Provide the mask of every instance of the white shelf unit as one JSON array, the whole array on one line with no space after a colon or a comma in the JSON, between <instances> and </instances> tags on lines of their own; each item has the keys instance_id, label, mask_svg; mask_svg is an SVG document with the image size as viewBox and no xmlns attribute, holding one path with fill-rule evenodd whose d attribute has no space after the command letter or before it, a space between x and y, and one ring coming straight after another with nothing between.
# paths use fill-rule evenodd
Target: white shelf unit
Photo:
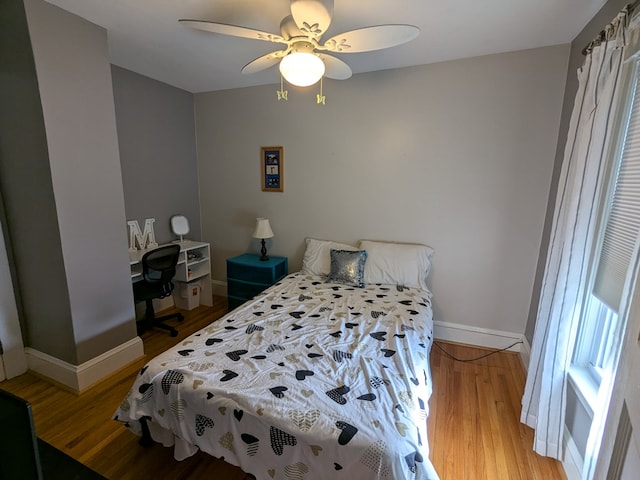
<instances>
[{"instance_id":1,"label":"white shelf unit","mask_svg":"<svg viewBox=\"0 0 640 480\"><path fill-rule=\"evenodd\" d=\"M181 246L180 254L174 278L174 282L188 283L197 282L200 287L200 305L212 306L213 302L210 273L210 247L209 243L186 240L172 242ZM138 281L141 277L142 267L141 262L142 256L149 250L137 250L130 253L130 261L132 282ZM179 284L175 288L182 288Z\"/></svg>"}]
</instances>

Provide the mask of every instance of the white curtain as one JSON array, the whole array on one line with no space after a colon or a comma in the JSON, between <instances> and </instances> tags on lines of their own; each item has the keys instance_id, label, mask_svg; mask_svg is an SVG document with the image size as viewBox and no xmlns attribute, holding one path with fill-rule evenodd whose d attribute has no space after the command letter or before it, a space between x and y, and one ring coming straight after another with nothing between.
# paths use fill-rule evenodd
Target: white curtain
<instances>
[{"instance_id":1,"label":"white curtain","mask_svg":"<svg viewBox=\"0 0 640 480\"><path fill-rule=\"evenodd\" d=\"M563 163L559 180L548 254L543 280L529 367L522 404L521 421L535 429L534 451L542 455L562 459L562 438L565 420L567 373L571 360L590 261L601 188L604 177L609 136L613 127L623 64L624 37L627 21L627 13L625 8L604 31L602 40L592 45L578 74L579 85L570 122Z\"/></svg>"}]
</instances>

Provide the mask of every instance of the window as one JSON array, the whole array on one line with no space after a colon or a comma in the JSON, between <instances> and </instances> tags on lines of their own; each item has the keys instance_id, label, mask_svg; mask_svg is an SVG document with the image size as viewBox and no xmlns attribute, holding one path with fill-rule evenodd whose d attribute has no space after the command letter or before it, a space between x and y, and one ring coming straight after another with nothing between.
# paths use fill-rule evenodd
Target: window
<instances>
[{"instance_id":1,"label":"window","mask_svg":"<svg viewBox=\"0 0 640 480\"><path fill-rule=\"evenodd\" d=\"M599 385L605 372L605 360L613 343L613 337L617 324L618 314L594 295L590 294L585 306L585 310L576 351L574 358L574 364L582 368L589 376L591 381Z\"/></svg>"},{"instance_id":2,"label":"window","mask_svg":"<svg viewBox=\"0 0 640 480\"><path fill-rule=\"evenodd\" d=\"M596 238L596 247L591 266L591 280L583 307L573 362L574 366L586 373L597 389L605 375L612 373L606 370L610 352L617 341L619 313L628 274L634 263L635 247L640 229L640 83L638 79L638 67L636 66L628 93L625 121L621 121L619 146L612 148L613 155L608 184L604 186L606 190Z\"/></svg>"}]
</instances>

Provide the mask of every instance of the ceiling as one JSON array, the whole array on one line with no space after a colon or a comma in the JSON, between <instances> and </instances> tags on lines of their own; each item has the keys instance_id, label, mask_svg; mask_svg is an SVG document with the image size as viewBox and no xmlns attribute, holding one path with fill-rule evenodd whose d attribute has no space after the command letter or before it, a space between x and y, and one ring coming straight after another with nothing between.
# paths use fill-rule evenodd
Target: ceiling
<instances>
[{"instance_id":1,"label":"ceiling","mask_svg":"<svg viewBox=\"0 0 640 480\"><path fill-rule=\"evenodd\" d=\"M181 18L204 20L233 24L279 34L280 20L290 13L288 0L46 0L53 4L107 29L111 63L194 93L258 85L279 83L280 77L276 67L251 75L241 74L242 67L252 59L282 47L277 44L198 31L179 24ZM336 55L349 64L355 74L365 72L425 64L476 56L566 43L570 43L607 0L335 0L333 20L324 39L342 32L367 26L394 23L416 25L422 31L417 39L403 45L374 52Z\"/></svg>"}]
</instances>

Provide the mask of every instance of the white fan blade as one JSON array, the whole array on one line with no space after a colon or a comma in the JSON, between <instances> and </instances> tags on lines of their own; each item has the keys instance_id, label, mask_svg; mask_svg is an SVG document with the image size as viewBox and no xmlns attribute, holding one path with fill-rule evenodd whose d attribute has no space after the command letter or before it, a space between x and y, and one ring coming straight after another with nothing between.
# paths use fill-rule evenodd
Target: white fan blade
<instances>
[{"instance_id":1,"label":"white fan blade","mask_svg":"<svg viewBox=\"0 0 640 480\"><path fill-rule=\"evenodd\" d=\"M287 44L287 41L279 35L271 33L244 27L221 23L199 20L179 19L180 23L195 29L221 34L251 39Z\"/></svg>"},{"instance_id":2,"label":"white fan blade","mask_svg":"<svg viewBox=\"0 0 640 480\"><path fill-rule=\"evenodd\" d=\"M242 69L242 74L250 74L258 72L266 69L278 63L280 59L284 57L289 50L278 50L259 57L246 64Z\"/></svg>"},{"instance_id":3,"label":"white fan blade","mask_svg":"<svg viewBox=\"0 0 640 480\"><path fill-rule=\"evenodd\" d=\"M356 53L377 50L391 47L405 43L417 37L420 32L420 28L410 25L381 25L362 28L340 34L328 39L320 49L336 52L347 53Z\"/></svg>"},{"instance_id":4,"label":"white fan blade","mask_svg":"<svg viewBox=\"0 0 640 480\"><path fill-rule=\"evenodd\" d=\"M319 53L318 56L324 62L325 66L325 72L324 76L332 79L341 80L346 80L352 76L352 70L346 63L339 59L333 56Z\"/></svg>"},{"instance_id":5,"label":"white fan blade","mask_svg":"<svg viewBox=\"0 0 640 480\"><path fill-rule=\"evenodd\" d=\"M331 22L333 13L333 0L291 0L291 12L296 24L300 30L314 38L320 37L328 28Z\"/></svg>"}]
</instances>

